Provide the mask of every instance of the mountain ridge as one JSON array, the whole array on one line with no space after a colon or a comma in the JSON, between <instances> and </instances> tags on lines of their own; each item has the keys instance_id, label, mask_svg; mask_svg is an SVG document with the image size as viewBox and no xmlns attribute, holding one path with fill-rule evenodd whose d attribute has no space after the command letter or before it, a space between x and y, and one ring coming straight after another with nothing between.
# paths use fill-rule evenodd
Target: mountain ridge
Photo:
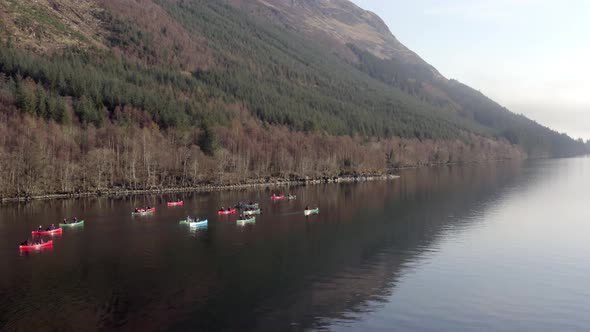
<instances>
[{"instance_id":1,"label":"mountain ridge","mask_svg":"<svg viewBox=\"0 0 590 332\"><path fill-rule=\"evenodd\" d=\"M383 59L399 58L414 64L419 63L429 65L415 53L397 40L383 20L377 14L363 9L350 1L336 0L329 1L315 0L257 0L253 1L234 0L230 2L240 7L252 10L257 3L274 10L274 14L282 13L282 23L292 28L296 27L311 34L318 33L323 33L341 42L343 46L349 43L354 43L369 51L376 56Z\"/></svg>"}]
</instances>

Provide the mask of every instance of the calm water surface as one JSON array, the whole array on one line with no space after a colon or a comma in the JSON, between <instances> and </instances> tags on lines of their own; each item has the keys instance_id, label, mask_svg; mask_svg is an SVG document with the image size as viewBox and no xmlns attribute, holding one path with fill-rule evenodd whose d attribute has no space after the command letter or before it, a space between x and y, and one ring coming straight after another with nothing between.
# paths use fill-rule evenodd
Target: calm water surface
<instances>
[{"instance_id":1,"label":"calm water surface","mask_svg":"<svg viewBox=\"0 0 590 332\"><path fill-rule=\"evenodd\" d=\"M301 187L291 189L299 198L295 201L270 202L272 191L264 189L214 193L69 200L0 205L0 331L386 331L589 331L590 325L590 158L446 167L406 171L398 181ZM63 235L55 237L53 249L22 255L17 247L38 224L58 223L65 216L87 220L83 229L65 229ZM242 201L260 201L263 213L252 226L239 227L233 217L218 217L215 209ZM209 218L209 227L192 231L177 223L188 214ZM159 208L153 216L131 217L132 208L149 205ZM303 207L318 204L322 214L308 218L303 217ZM185 200L184 207L166 208L165 201L180 198Z\"/></svg>"}]
</instances>

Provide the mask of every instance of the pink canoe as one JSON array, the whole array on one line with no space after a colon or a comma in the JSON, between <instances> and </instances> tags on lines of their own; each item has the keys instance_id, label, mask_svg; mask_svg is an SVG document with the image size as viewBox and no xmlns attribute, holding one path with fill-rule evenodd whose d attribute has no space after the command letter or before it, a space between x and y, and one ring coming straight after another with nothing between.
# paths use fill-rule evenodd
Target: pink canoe
<instances>
[{"instance_id":1,"label":"pink canoe","mask_svg":"<svg viewBox=\"0 0 590 332\"><path fill-rule=\"evenodd\" d=\"M236 209L234 208L235 209L225 210L219 210L218 213L220 215L225 215L234 214L236 213Z\"/></svg>"},{"instance_id":2,"label":"pink canoe","mask_svg":"<svg viewBox=\"0 0 590 332\"><path fill-rule=\"evenodd\" d=\"M19 248L21 250L37 250L45 248L52 247L53 243L53 241L51 240L42 244L32 245L20 245Z\"/></svg>"},{"instance_id":3,"label":"pink canoe","mask_svg":"<svg viewBox=\"0 0 590 332\"><path fill-rule=\"evenodd\" d=\"M57 229L46 231L32 231L32 235L35 236L52 235L58 234L62 234L62 228L57 228Z\"/></svg>"}]
</instances>

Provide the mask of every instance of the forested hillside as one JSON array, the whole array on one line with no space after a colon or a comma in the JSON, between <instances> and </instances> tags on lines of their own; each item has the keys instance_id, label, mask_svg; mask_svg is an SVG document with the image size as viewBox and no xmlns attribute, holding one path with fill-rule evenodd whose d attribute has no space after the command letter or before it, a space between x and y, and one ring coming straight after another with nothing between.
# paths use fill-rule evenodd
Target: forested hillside
<instances>
[{"instance_id":1,"label":"forested hillside","mask_svg":"<svg viewBox=\"0 0 590 332\"><path fill-rule=\"evenodd\" d=\"M387 84L400 89L432 105L453 110L461 117L488 129L490 134L495 137L508 140L512 144L518 145L524 148L529 157L559 157L570 156L585 153L582 145L566 135L558 133L531 120L521 115L514 114L479 92L455 80L442 79L433 73L429 68L422 65L408 65L394 59L384 60L380 59L366 51L361 50L352 44L348 46L358 55L359 63L355 66L373 77Z\"/></svg>"},{"instance_id":2,"label":"forested hillside","mask_svg":"<svg viewBox=\"0 0 590 332\"><path fill-rule=\"evenodd\" d=\"M274 1L269 15L269 3L255 0L229 1L203 0L78 0L41 0L34 2L0 0L0 189L0 196L24 196L52 192L73 192L128 188L146 188L231 183L271 177L289 178L387 172L396 167L503 159L573 155L586 152L588 146L512 113L467 86L447 79L399 43L377 17L345 1ZM328 33L333 25L343 27L337 35ZM314 15L313 28L304 25ZM341 25L342 16L352 25ZM360 25L364 31L351 34Z\"/></svg>"}]
</instances>

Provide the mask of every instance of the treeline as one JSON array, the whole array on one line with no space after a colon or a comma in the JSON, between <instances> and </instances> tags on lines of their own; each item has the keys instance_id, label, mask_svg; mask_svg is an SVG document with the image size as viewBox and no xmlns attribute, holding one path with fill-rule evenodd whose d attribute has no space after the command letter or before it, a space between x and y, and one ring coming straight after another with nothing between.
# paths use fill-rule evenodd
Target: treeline
<instances>
[{"instance_id":1,"label":"treeline","mask_svg":"<svg viewBox=\"0 0 590 332\"><path fill-rule=\"evenodd\" d=\"M395 167L413 166L454 162L467 162L524 158L524 154L509 143L473 136L468 144L461 140L441 141L393 138L367 140L361 137L335 136L294 131L284 127L271 126L264 128L244 110L234 105L236 115L231 126L218 128L212 136L205 136L201 128L173 129L161 129L154 123L141 127L137 125L123 126L107 121L100 128L90 124L85 128L62 124L20 112L14 107L6 107L6 95L0 93L2 105L0 116L0 197L27 197L51 193L72 193L114 190L145 189L231 184L274 178L286 179L315 178L361 174L382 174ZM204 153L202 144L204 136L214 140L216 152L211 156Z\"/></svg>"}]
</instances>

